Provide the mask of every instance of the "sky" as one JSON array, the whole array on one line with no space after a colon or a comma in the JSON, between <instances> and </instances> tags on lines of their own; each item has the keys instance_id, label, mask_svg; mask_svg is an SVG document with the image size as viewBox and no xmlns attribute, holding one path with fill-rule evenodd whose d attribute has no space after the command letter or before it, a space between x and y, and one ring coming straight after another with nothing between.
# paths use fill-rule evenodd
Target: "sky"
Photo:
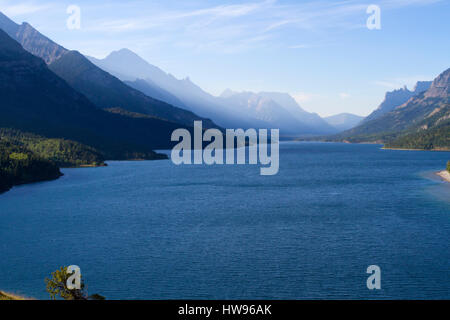
<instances>
[{"instance_id":1,"label":"sky","mask_svg":"<svg viewBox=\"0 0 450 320\"><path fill-rule=\"evenodd\" d=\"M237 91L273 91L290 93L305 110L325 116L346 112L366 116L382 102L385 92L405 86L412 89L417 80L431 80L450 67L450 0L432 0L334 1L254 0L232 1L207 0L121 1L106 0L36 1L0 0L0 10L18 23L26 21L53 40L69 49L102 59L112 51L127 48L137 53L146 60L178 78L189 78L211 94L218 95L228 88ZM380 29L369 29L366 22L374 13L367 13L368 5L377 5L380 10ZM80 28L69 28L67 21L73 13L67 10L73 4L80 9Z\"/></svg>"}]
</instances>

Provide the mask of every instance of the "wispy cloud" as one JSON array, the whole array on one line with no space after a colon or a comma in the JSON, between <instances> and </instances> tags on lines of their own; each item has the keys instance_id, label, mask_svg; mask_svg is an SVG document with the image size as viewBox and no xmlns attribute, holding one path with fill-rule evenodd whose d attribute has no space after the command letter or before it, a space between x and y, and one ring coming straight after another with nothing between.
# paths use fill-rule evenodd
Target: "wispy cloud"
<instances>
[{"instance_id":1,"label":"wispy cloud","mask_svg":"<svg viewBox=\"0 0 450 320\"><path fill-rule=\"evenodd\" d=\"M9 16L18 16L30 14L40 12L48 9L53 5L49 3L45 4L38 4L34 2L17 3L17 1L11 2L13 1L0 1L0 11Z\"/></svg>"},{"instance_id":2,"label":"wispy cloud","mask_svg":"<svg viewBox=\"0 0 450 320\"><path fill-rule=\"evenodd\" d=\"M292 94L292 97L300 104L311 101L312 100L318 97L318 95L313 93L302 92L299 92Z\"/></svg>"},{"instance_id":3,"label":"wispy cloud","mask_svg":"<svg viewBox=\"0 0 450 320\"><path fill-rule=\"evenodd\" d=\"M400 8L410 6L424 6L433 4L445 1L446 0L383 0L385 1L381 1L380 5L386 8Z\"/></svg>"},{"instance_id":4,"label":"wispy cloud","mask_svg":"<svg viewBox=\"0 0 450 320\"><path fill-rule=\"evenodd\" d=\"M351 97L351 95L347 93L339 93L339 97L342 99L347 99Z\"/></svg>"},{"instance_id":5,"label":"wispy cloud","mask_svg":"<svg viewBox=\"0 0 450 320\"><path fill-rule=\"evenodd\" d=\"M288 1L266 0L245 0L239 3L212 5L210 1L202 0L174 5L162 2L146 2L144 7L141 0L133 0L125 2L89 2L80 0L79 4L82 9L82 28L79 32L89 33L93 37L101 38L131 35L136 38L140 37L140 42L155 42L150 39L157 37L159 42L175 48L189 48L195 51L211 51L223 53L235 53L243 51L277 47L296 49L312 48L311 43L329 43L334 34L358 28L365 28L366 9L368 4L357 0ZM61 9L69 2L62 2L29 0L21 3L11 0L0 0L0 10L13 17L35 13L51 16L47 10L55 10L56 6L61 13L60 20L64 19L65 11ZM442 0L385 0L378 2L384 10L393 10L407 6L428 5L433 4Z\"/></svg>"},{"instance_id":6,"label":"wispy cloud","mask_svg":"<svg viewBox=\"0 0 450 320\"><path fill-rule=\"evenodd\" d=\"M366 9L368 4L353 0L333 1L329 0L285 3L274 0L251 0L237 4L231 4L210 6L208 1L200 1L175 8L159 4L142 12L130 12L124 11L118 19L104 18L84 20L84 31L112 34L116 33L139 32L145 33L147 37L164 35L168 42L178 47L189 47L198 50L217 50L225 53L271 46L275 45L293 49L304 49L310 46L306 44L291 43L283 35L287 32L298 33L302 31L310 32L326 31L321 34L331 34L340 30L349 30L357 28L365 28ZM386 0L379 3L387 8L395 9L411 5L427 5L441 0ZM124 4L110 4L122 8Z\"/></svg>"}]
</instances>

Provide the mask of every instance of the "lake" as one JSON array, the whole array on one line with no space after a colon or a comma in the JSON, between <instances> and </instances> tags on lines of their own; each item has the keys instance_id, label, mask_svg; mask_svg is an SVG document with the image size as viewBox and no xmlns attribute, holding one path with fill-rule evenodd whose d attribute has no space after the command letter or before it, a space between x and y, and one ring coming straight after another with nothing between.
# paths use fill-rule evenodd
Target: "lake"
<instances>
[{"instance_id":1,"label":"lake","mask_svg":"<svg viewBox=\"0 0 450 320\"><path fill-rule=\"evenodd\" d=\"M44 278L63 265L79 265L90 294L99 293L110 299L404 299L450 299L450 184L441 181L433 172L445 169L450 152L399 151L381 150L379 145L357 145L334 143L304 143L286 142L280 144L280 171L276 176L260 176L259 165L176 166L170 161L108 162L109 167L74 169L63 169L64 176L59 180L16 187L0 196L0 289L38 298L48 298L45 288ZM381 269L381 290L367 290L368 265L378 265Z\"/></svg>"}]
</instances>

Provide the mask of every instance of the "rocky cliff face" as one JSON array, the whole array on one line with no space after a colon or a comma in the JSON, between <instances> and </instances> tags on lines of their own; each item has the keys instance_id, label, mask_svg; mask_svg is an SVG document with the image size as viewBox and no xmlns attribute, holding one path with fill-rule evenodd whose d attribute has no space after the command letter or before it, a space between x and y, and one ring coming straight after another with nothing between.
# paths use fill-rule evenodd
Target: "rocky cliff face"
<instances>
[{"instance_id":1,"label":"rocky cliff face","mask_svg":"<svg viewBox=\"0 0 450 320\"><path fill-rule=\"evenodd\" d=\"M435 98L444 98L449 96L450 94L450 68L449 68L437 77L433 82L429 90L425 93L425 97L428 98L434 97Z\"/></svg>"},{"instance_id":2,"label":"rocky cliff face","mask_svg":"<svg viewBox=\"0 0 450 320\"><path fill-rule=\"evenodd\" d=\"M410 91L405 86L404 88L392 91L386 93L384 101L380 105L376 110L365 119L365 122L376 119L389 112L408 101L410 98L414 96L414 92Z\"/></svg>"},{"instance_id":3,"label":"rocky cliff face","mask_svg":"<svg viewBox=\"0 0 450 320\"><path fill-rule=\"evenodd\" d=\"M418 81L413 91L411 91L406 87L386 93L384 101L380 105L377 109L363 121L366 122L379 118L385 114L392 111L397 107L401 106L413 97L429 89L432 83L431 81Z\"/></svg>"},{"instance_id":4,"label":"rocky cliff face","mask_svg":"<svg viewBox=\"0 0 450 320\"><path fill-rule=\"evenodd\" d=\"M31 53L36 56L40 57L48 64L49 64L58 59L68 51L68 50L55 43L51 40L41 34L30 25L28 23L24 23L20 25L16 33L15 38L23 47L23 48Z\"/></svg>"},{"instance_id":5,"label":"rocky cliff face","mask_svg":"<svg viewBox=\"0 0 450 320\"><path fill-rule=\"evenodd\" d=\"M431 87L432 81L418 81L414 89L414 93L417 94L421 93L428 90Z\"/></svg>"}]
</instances>

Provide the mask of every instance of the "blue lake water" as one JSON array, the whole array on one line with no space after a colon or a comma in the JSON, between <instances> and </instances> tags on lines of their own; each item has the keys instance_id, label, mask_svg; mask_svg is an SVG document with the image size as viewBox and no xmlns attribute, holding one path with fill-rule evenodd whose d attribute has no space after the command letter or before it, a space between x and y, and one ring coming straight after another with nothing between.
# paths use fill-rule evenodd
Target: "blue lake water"
<instances>
[{"instance_id":1,"label":"blue lake water","mask_svg":"<svg viewBox=\"0 0 450 320\"><path fill-rule=\"evenodd\" d=\"M449 152L394 151L381 150L379 145L359 145L291 142L280 144L280 173L275 176L259 176L259 166L175 166L169 161L131 162L109 162L106 168L64 169L64 177L55 181L22 186L0 195L0 289L46 299L44 278L61 266L74 264L80 267L90 293L99 293L110 299L305 299L402 298L450 299L450 184L441 181L433 172L443 169L450 158ZM381 269L381 290L368 290L366 285L368 265L378 265Z\"/></svg>"}]
</instances>

